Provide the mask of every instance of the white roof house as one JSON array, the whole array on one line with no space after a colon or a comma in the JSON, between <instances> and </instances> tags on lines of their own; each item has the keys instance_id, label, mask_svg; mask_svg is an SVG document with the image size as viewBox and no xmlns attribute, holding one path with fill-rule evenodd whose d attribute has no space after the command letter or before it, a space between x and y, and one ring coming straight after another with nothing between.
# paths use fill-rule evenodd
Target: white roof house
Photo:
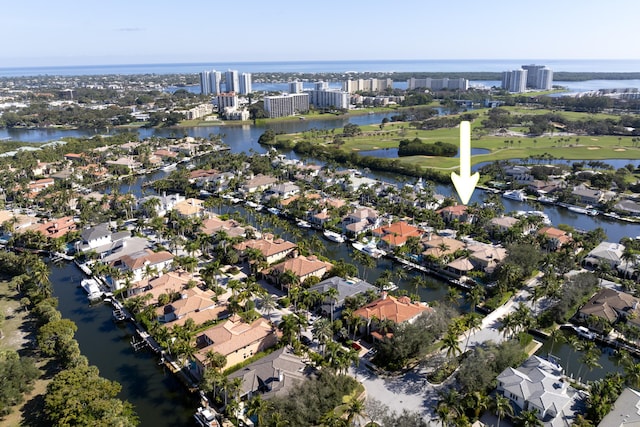
<instances>
[{"instance_id":1,"label":"white roof house","mask_svg":"<svg viewBox=\"0 0 640 427\"><path fill-rule=\"evenodd\" d=\"M584 398L583 394L569 385L568 381L564 379L562 369L559 365L534 355L529 358L518 368L507 368L497 377L498 383L498 391L510 400L512 404L523 410L533 410L546 427L555 427L570 424L576 408Z\"/></svg>"}]
</instances>

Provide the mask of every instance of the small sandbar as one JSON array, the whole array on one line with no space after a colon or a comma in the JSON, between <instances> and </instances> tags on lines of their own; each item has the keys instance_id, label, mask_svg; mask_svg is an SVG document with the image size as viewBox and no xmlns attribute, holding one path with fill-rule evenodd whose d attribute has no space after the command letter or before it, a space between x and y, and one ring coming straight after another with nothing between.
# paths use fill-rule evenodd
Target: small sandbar
<instances>
[{"instance_id":1,"label":"small sandbar","mask_svg":"<svg viewBox=\"0 0 640 427\"><path fill-rule=\"evenodd\" d=\"M598 138L591 138L592 141L598 141Z\"/></svg>"},{"instance_id":2,"label":"small sandbar","mask_svg":"<svg viewBox=\"0 0 640 427\"><path fill-rule=\"evenodd\" d=\"M599 150L600 148L601 147L594 146L590 146L586 148L588 149L586 150Z\"/></svg>"},{"instance_id":3,"label":"small sandbar","mask_svg":"<svg viewBox=\"0 0 640 427\"><path fill-rule=\"evenodd\" d=\"M619 152L623 152L627 150L623 148L617 148L612 151Z\"/></svg>"}]
</instances>

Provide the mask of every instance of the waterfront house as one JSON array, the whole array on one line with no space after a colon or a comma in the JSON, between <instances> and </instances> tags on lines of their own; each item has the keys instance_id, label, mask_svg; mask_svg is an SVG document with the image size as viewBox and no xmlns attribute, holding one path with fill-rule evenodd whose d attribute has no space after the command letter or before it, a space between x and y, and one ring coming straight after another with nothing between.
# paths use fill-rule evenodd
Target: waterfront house
<instances>
[{"instance_id":1,"label":"waterfront house","mask_svg":"<svg viewBox=\"0 0 640 427\"><path fill-rule=\"evenodd\" d=\"M640 326L640 310L638 306L639 299L629 294L608 288L603 288L594 295L578 312L576 316L579 320L589 323L589 319L593 316L604 319L607 323L612 325L620 321L626 321L636 326ZM590 326L599 329L596 324Z\"/></svg>"},{"instance_id":2,"label":"waterfront house","mask_svg":"<svg viewBox=\"0 0 640 427\"><path fill-rule=\"evenodd\" d=\"M319 307L323 315L330 317L333 309L333 318L339 317L343 309L346 298L370 291L376 292L379 290L375 286L365 281L357 279L347 279L335 276L322 281L317 284L310 287L308 291L316 291L324 296L331 288L337 291L335 298L326 297L319 303Z\"/></svg>"},{"instance_id":3,"label":"waterfront house","mask_svg":"<svg viewBox=\"0 0 640 427\"><path fill-rule=\"evenodd\" d=\"M507 251L504 247L476 242L473 244L468 244L467 249L470 253L469 258L475 268L483 271L487 273L492 273L499 264L507 258Z\"/></svg>"},{"instance_id":4,"label":"waterfront house","mask_svg":"<svg viewBox=\"0 0 640 427\"><path fill-rule=\"evenodd\" d=\"M392 248L403 246L409 237L415 237L419 238L423 235L423 230L413 226L404 221L398 221L389 225L379 227L372 230L373 236L378 237L387 247Z\"/></svg>"},{"instance_id":5,"label":"waterfront house","mask_svg":"<svg viewBox=\"0 0 640 427\"><path fill-rule=\"evenodd\" d=\"M300 192L300 188L295 184L291 182L285 182L287 183L278 184L270 186L265 192L265 198L270 198L275 197L279 198L284 199L294 196Z\"/></svg>"},{"instance_id":6,"label":"waterfront house","mask_svg":"<svg viewBox=\"0 0 640 427\"><path fill-rule=\"evenodd\" d=\"M321 278L332 269L333 265L328 262L320 260L314 255L306 257L304 256L298 256L294 258L289 258L282 262L272 266L268 271L269 278L274 282L281 284L280 278L286 271L290 271L297 277L299 282L302 283L308 278L313 276Z\"/></svg>"},{"instance_id":7,"label":"waterfront house","mask_svg":"<svg viewBox=\"0 0 640 427\"><path fill-rule=\"evenodd\" d=\"M422 253L423 257L427 258L432 257L436 259L440 259L446 257L451 257L456 252L465 248L466 244L458 240L433 234L434 233L429 232L420 240L425 249Z\"/></svg>"},{"instance_id":8,"label":"waterfront house","mask_svg":"<svg viewBox=\"0 0 640 427\"><path fill-rule=\"evenodd\" d=\"M237 371L229 375L228 379L232 381L236 378L242 378L242 384L238 393L240 399L248 400L259 394L264 400L277 396L286 396L295 385L310 378L312 371L305 363L301 357L296 355L287 347L283 347L267 355Z\"/></svg>"},{"instance_id":9,"label":"waterfront house","mask_svg":"<svg viewBox=\"0 0 640 427\"><path fill-rule=\"evenodd\" d=\"M597 268L599 267L604 263L608 264L611 269L615 270L617 266L621 264L623 255L625 248L623 244L608 242L602 242L588 253L583 262L584 267Z\"/></svg>"},{"instance_id":10,"label":"waterfront house","mask_svg":"<svg viewBox=\"0 0 640 427\"><path fill-rule=\"evenodd\" d=\"M111 247L112 243L130 236L130 232L127 231L118 233L113 233L108 223L102 223L95 226L86 228L81 231L81 239L74 244L77 251L82 252L94 251L99 254L105 252Z\"/></svg>"},{"instance_id":11,"label":"waterfront house","mask_svg":"<svg viewBox=\"0 0 640 427\"><path fill-rule=\"evenodd\" d=\"M343 230L350 235L357 235L371 230L380 226L380 221L379 214L375 209L368 207L356 207L354 211L345 216L342 221Z\"/></svg>"},{"instance_id":12,"label":"waterfront house","mask_svg":"<svg viewBox=\"0 0 640 427\"><path fill-rule=\"evenodd\" d=\"M53 186L55 184L55 180L52 178L44 178L29 183L28 185L29 197L33 198L37 194L46 189Z\"/></svg>"},{"instance_id":13,"label":"waterfront house","mask_svg":"<svg viewBox=\"0 0 640 427\"><path fill-rule=\"evenodd\" d=\"M453 205L437 210L436 212L441 215L446 224L450 223L454 221L465 222L472 222L472 216L467 214L467 205Z\"/></svg>"},{"instance_id":14,"label":"waterfront house","mask_svg":"<svg viewBox=\"0 0 640 427\"><path fill-rule=\"evenodd\" d=\"M38 221L38 218L34 216L26 215L7 210L0 210L0 223L5 231L12 232L18 231L22 229L25 229L34 224Z\"/></svg>"},{"instance_id":15,"label":"waterfront house","mask_svg":"<svg viewBox=\"0 0 640 427\"><path fill-rule=\"evenodd\" d=\"M281 239L274 239L273 234L266 234L260 239L251 239L234 245L234 249L240 252L241 257L246 255L246 249L250 248L258 250L264 257L267 264L271 264L284 258L290 255L295 256L297 255L297 245L291 242Z\"/></svg>"},{"instance_id":16,"label":"waterfront house","mask_svg":"<svg viewBox=\"0 0 640 427\"><path fill-rule=\"evenodd\" d=\"M420 314L433 310L425 303L411 301L410 297L406 296L396 297L389 295L383 291L380 298L354 311L354 316L359 316L366 321L366 329L369 334L374 322L382 320L389 320L396 324L415 321Z\"/></svg>"},{"instance_id":17,"label":"waterfront house","mask_svg":"<svg viewBox=\"0 0 640 427\"><path fill-rule=\"evenodd\" d=\"M178 294L189 286L190 282L198 283L191 274L182 270L168 272L158 277L153 278L149 277L145 277L141 280L133 284L127 291L127 296L135 296L143 293L151 295L151 299L146 303L149 305L158 303L158 297L162 294L173 295Z\"/></svg>"},{"instance_id":18,"label":"waterfront house","mask_svg":"<svg viewBox=\"0 0 640 427\"><path fill-rule=\"evenodd\" d=\"M496 377L498 382L497 391L510 400L511 404L515 407L517 412L524 411L533 411L545 427L557 427L570 425L575 417L580 412L586 397L586 393L581 392L572 387L569 382L564 376L563 369L557 364L534 355L517 368L508 367Z\"/></svg>"},{"instance_id":19,"label":"waterfront house","mask_svg":"<svg viewBox=\"0 0 640 427\"><path fill-rule=\"evenodd\" d=\"M162 323L168 323L182 318L192 313L200 312L214 308L218 305L214 300L216 294L210 290L203 290L197 287L193 287L184 289L180 291L180 298L157 309L158 320Z\"/></svg>"},{"instance_id":20,"label":"waterfront house","mask_svg":"<svg viewBox=\"0 0 640 427\"><path fill-rule=\"evenodd\" d=\"M446 264L445 268L448 272L457 277L462 277L467 275L467 274L475 269L474 265L469 258L463 257L454 260Z\"/></svg>"},{"instance_id":21,"label":"waterfront house","mask_svg":"<svg viewBox=\"0 0 640 427\"><path fill-rule=\"evenodd\" d=\"M233 315L222 323L211 327L200 333L196 339L197 352L195 354L195 375L201 377L207 362L206 354L210 351L219 353L226 357L227 362L223 370L235 365L260 352L274 346L278 340L278 330L269 322L262 317L250 323L246 323L237 315Z\"/></svg>"},{"instance_id":22,"label":"waterfront house","mask_svg":"<svg viewBox=\"0 0 640 427\"><path fill-rule=\"evenodd\" d=\"M640 425L640 392L627 387L621 393L613 405L610 412L602 419L598 425L598 427L634 427Z\"/></svg>"},{"instance_id":23,"label":"waterfront house","mask_svg":"<svg viewBox=\"0 0 640 427\"><path fill-rule=\"evenodd\" d=\"M143 209L148 202L148 201L154 199L158 200L157 206L153 206L154 212L148 212L147 214L150 216L157 215L162 217L166 215L167 212L171 210L179 203L185 200L185 197L177 193L168 195L164 192L161 196L151 195L137 200L137 210Z\"/></svg>"},{"instance_id":24,"label":"waterfront house","mask_svg":"<svg viewBox=\"0 0 640 427\"><path fill-rule=\"evenodd\" d=\"M190 198L177 203L176 203L172 210L176 211L182 218L187 218L202 217L204 210L204 203L201 199Z\"/></svg>"},{"instance_id":25,"label":"waterfront house","mask_svg":"<svg viewBox=\"0 0 640 427\"><path fill-rule=\"evenodd\" d=\"M141 280L146 276L148 271L152 271L159 276L163 274L164 270L168 270L173 263L174 255L167 251L154 252L149 249L144 249L140 251L125 255L111 262L111 265L125 272L130 271L133 273L132 282L136 282ZM115 287L117 290L120 286L120 283L116 282Z\"/></svg>"},{"instance_id":26,"label":"waterfront house","mask_svg":"<svg viewBox=\"0 0 640 427\"><path fill-rule=\"evenodd\" d=\"M640 203L630 199L621 199L614 207L615 209L621 212L626 215L633 216L635 217L640 216Z\"/></svg>"},{"instance_id":27,"label":"waterfront house","mask_svg":"<svg viewBox=\"0 0 640 427\"><path fill-rule=\"evenodd\" d=\"M574 187L571 194L577 199L580 203L588 205L596 205L603 201L604 194L601 190L593 189L587 187L583 185L578 186Z\"/></svg>"},{"instance_id":28,"label":"waterfront house","mask_svg":"<svg viewBox=\"0 0 640 427\"><path fill-rule=\"evenodd\" d=\"M236 221L231 219L227 220L222 220L216 215L211 214L208 218L204 219L201 228L202 233L208 235L214 235L219 232L224 232L229 238L242 237L246 236L246 229Z\"/></svg>"},{"instance_id":29,"label":"waterfront house","mask_svg":"<svg viewBox=\"0 0 640 427\"><path fill-rule=\"evenodd\" d=\"M250 194L255 192L259 192L263 191L267 189L272 185L276 184L278 180L274 177L261 174L248 178L239 190L246 194Z\"/></svg>"},{"instance_id":30,"label":"waterfront house","mask_svg":"<svg viewBox=\"0 0 640 427\"><path fill-rule=\"evenodd\" d=\"M499 234L503 234L507 232L515 226L519 221L518 219L510 216L499 216L501 217L492 218L489 222L488 228L491 234L494 235L497 233Z\"/></svg>"},{"instance_id":31,"label":"waterfront house","mask_svg":"<svg viewBox=\"0 0 640 427\"><path fill-rule=\"evenodd\" d=\"M546 226L539 229L537 233L543 241L542 246L551 251L557 251L563 246L567 245L573 241L571 234L557 228L550 226Z\"/></svg>"},{"instance_id":32,"label":"waterfront house","mask_svg":"<svg viewBox=\"0 0 640 427\"><path fill-rule=\"evenodd\" d=\"M23 229L26 230L31 230L43 234L45 237L54 238L64 237L67 233L77 230L77 225L72 217L67 216L61 218L45 221L41 223L35 223Z\"/></svg>"}]
</instances>

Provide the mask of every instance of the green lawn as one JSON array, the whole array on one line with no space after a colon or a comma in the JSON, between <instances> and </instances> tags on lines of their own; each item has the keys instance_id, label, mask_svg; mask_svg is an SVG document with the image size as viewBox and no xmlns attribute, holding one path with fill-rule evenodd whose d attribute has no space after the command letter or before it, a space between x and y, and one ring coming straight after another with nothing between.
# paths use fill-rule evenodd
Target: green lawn
<instances>
[{"instance_id":1,"label":"green lawn","mask_svg":"<svg viewBox=\"0 0 640 427\"><path fill-rule=\"evenodd\" d=\"M640 159L640 148L633 147L632 137L600 136L596 137L584 136L556 136L534 137L509 135L489 136L479 136L478 131L481 127L481 117L472 123L472 147L488 149L491 153L472 156L471 163L519 158L525 158L536 155L550 154L557 158L581 160L599 160L615 158L626 159ZM426 142L442 141L455 144L459 144L459 128L440 129L427 131L410 128L408 123L387 123L381 131L379 125L360 126L363 134L356 137L344 138L341 149L347 151L365 151L398 147L400 140L418 138ZM456 169L460 161L456 158L420 156L400 158L403 163L438 169ZM309 139L323 145L331 142L332 138L331 134L313 135L311 131L300 134L283 136L288 139L299 140L303 138ZM510 132L521 132L527 129L515 126ZM577 115L586 113L567 113Z\"/></svg>"}]
</instances>

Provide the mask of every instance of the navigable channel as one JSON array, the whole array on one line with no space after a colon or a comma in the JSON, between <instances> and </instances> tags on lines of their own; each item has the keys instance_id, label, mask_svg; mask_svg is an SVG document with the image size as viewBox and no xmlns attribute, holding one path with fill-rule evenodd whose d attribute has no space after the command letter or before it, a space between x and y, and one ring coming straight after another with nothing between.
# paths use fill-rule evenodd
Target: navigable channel
<instances>
[{"instance_id":1,"label":"navigable channel","mask_svg":"<svg viewBox=\"0 0 640 427\"><path fill-rule=\"evenodd\" d=\"M88 357L90 364L96 365L104 377L117 381L122 385L121 398L134 404L143 426L162 426L193 425L192 416L198 405L197 396L190 395L184 386L158 362L157 356L147 351L135 352L129 342L134 331L130 325L113 323L110 306L103 304L89 306L86 296L79 286L83 274L73 263L60 266L51 265L51 281L63 316L74 321L78 327L76 336L83 354ZM561 208L545 206L544 210L556 226L561 223L585 230L603 227L610 241L619 241L623 236L640 236L640 226L600 218L574 214ZM206 137L212 133L224 133L224 142L235 152L266 152L256 141L266 127L238 126L225 128L213 127L185 129L188 135ZM278 124L278 131L289 132L343 126L347 121L341 120L325 121L306 121ZM446 285L435 279L429 279L430 286L417 290L424 301L440 300L446 292ZM351 257L352 249L346 244L340 245L325 241L328 257L354 263ZM142 193L142 182L159 178L163 172L158 172L151 177L140 177L132 184L122 184L121 193L131 192L139 197ZM366 279L373 283L383 271L393 267L391 260L379 260L376 267L369 270ZM364 125L380 122L385 114L374 114L352 118L351 122ZM503 199L506 211L533 209L525 204ZM601 375L608 370L617 369L602 356L603 369L586 372L581 376ZM580 356L569 351L565 346L558 346L561 358L577 360ZM233 208L249 219L254 215L264 215L237 206ZM140 130L141 137L151 136L169 136L169 130L163 135L154 130ZM408 277L397 282L400 287L414 291L409 284L412 272L408 272ZM452 189L448 186L437 186L437 192L450 196ZM394 177L371 173L371 177L394 182ZM477 190L472 201L481 201L484 196L483 192ZM22 135L26 141L35 135ZM292 152L287 157L296 157Z\"/></svg>"}]
</instances>

